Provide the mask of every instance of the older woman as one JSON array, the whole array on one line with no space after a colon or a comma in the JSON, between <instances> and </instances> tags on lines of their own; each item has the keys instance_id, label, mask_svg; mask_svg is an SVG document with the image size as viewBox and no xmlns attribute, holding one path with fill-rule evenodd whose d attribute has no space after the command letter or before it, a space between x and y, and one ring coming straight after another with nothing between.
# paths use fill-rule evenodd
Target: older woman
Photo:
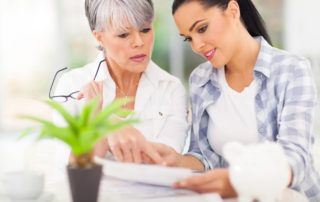
<instances>
[{"instance_id":1,"label":"older woman","mask_svg":"<svg viewBox=\"0 0 320 202\"><path fill-rule=\"evenodd\" d=\"M68 95L81 89L77 96L73 95L64 104L70 112L75 113L87 102L97 96L102 95L100 109L107 105L117 98L134 97L134 102L126 103L125 107L134 111L136 117L140 119L141 123L124 129L110 135L97 144L95 150L96 155L103 156L109 151L114 154L116 160L121 161L141 163L142 158L148 158L157 163L162 163L161 157L148 141L163 143L172 146L178 153L182 152L188 127L187 120L187 101L184 88L180 81L163 70L151 61L151 57L154 40L153 22L154 16L153 4L151 0L85 0L86 15L92 32L98 43L101 51L95 61L80 68L64 74L59 81L54 96Z\"/></svg>"}]
</instances>

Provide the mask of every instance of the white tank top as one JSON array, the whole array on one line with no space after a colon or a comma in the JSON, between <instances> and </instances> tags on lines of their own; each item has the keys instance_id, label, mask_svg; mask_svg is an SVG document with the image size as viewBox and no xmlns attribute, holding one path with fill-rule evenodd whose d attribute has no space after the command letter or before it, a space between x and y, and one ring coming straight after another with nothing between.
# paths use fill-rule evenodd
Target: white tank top
<instances>
[{"instance_id":1,"label":"white tank top","mask_svg":"<svg viewBox=\"0 0 320 202\"><path fill-rule=\"evenodd\" d=\"M222 156L222 149L225 144L233 141L240 142L244 144L256 143L259 139L257 127L255 108L255 97L260 86L255 80L240 93L230 88L226 80L224 67L218 69L218 73L219 83L221 87L221 95L218 100L207 108L209 116L208 130L207 137L210 145L215 152Z\"/></svg>"}]
</instances>

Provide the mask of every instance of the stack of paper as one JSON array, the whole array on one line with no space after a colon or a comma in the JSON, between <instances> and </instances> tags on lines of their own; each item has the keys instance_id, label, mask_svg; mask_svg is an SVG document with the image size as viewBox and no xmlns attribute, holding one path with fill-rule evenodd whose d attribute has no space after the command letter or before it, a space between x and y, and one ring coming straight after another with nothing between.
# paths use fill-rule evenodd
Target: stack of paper
<instances>
[{"instance_id":1,"label":"stack of paper","mask_svg":"<svg viewBox=\"0 0 320 202\"><path fill-rule=\"evenodd\" d=\"M172 186L174 182L184 179L193 175L195 175L191 169L171 167L166 167L157 165L141 164L128 163L118 162L112 160L99 158L100 157L95 157L96 162L103 165L103 171L105 175L128 181L132 181L150 184L156 185L167 186Z\"/></svg>"}]
</instances>

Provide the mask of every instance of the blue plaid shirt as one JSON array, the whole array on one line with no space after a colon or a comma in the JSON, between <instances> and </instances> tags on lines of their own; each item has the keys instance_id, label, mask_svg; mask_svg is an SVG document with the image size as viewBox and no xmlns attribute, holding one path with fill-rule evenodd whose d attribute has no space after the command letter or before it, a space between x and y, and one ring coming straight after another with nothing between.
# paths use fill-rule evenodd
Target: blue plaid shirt
<instances>
[{"instance_id":1,"label":"blue plaid shirt","mask_svg":"<svg viewBox=\"0 0 320 202\"><path fill-rule=\"evenodd\" d=\"M289 162L293 171L294 176L291 188L304 194L308 197L310 201L320 201L320 179L313 165L313 161L311 151L314 139L311 133L312 123L312 116L313 110L317 103L316 90L309 62L307 60L270 46L262 37L254 38L262 45L254 69L254 78L261 86L255 98L255 106L258 132L260 141L272 141L281 144L285 151ZM216 102L220 95L220 87L218 83L218 72L208 61L198 66L192 73L190 77L190 91L193 123L191 130L191 139L189 151L186 155L192 155L199 159L204 165L206 170L211 169L228 167L227 162L212 149L208 141L207 135L209 115L206 110L208 106Z\"/></svg>"}]
</instances>

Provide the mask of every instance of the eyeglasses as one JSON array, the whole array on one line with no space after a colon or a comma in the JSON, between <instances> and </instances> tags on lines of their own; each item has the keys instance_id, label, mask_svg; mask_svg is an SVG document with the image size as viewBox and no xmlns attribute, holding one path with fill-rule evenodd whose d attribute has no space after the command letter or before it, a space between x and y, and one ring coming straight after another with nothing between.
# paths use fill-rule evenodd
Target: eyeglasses
<instances>
[{"instance_id":1,"label":"eyeglasses","mask_svg":"<svg viewBox=\"0 0 320 202\"><path fill-rule=\"evenodd\" d=\"M65 68L58 70L55 74L52 82L50 87L49 94L49 98L57 102L67 102L69 98L73 99L77 99L77 96L80 91L75 91L71 93L68 95L51 95L52 91L56 78L59 73L64 71L68 69L66 66ZM105 59L100 61L95 74L93 80L94 82L96 78L99 71L100 67L103 62L105 62Z\"/></svg>"}]
</instances>

